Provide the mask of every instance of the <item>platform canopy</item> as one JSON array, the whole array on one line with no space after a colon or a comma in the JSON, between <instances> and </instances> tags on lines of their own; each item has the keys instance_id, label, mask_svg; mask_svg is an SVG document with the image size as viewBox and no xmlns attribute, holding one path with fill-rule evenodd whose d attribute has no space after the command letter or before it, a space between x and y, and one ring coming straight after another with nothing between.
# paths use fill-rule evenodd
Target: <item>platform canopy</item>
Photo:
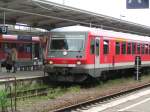
<instances>
[{"instance_id":1,"label":"platform canopy","mask_svg":"<svg viewBox=\"0 0 150 112\"><path fill-rule=\"evenodd\" d=\"M65 26L76 25L78 24L86 26L99 27L105 29L109 29L119 31L127 32L150 36L150 27L135 23L126 21L119 19L99 14L79 9L59 4L51 2L44 0L0 0L0 24L10 24L14 25L17 23L21 23L29 25L27 26L42 28L49 30L53 28L56 28Z\"/></svg>"}]
</instances>

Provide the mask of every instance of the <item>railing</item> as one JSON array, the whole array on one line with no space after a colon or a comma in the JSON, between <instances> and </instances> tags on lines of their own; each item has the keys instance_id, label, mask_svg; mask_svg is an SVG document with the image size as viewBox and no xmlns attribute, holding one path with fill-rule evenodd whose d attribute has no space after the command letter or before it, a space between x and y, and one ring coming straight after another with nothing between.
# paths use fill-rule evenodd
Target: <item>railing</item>
<instances>
[{"instance_id":1,"label":"railing","mask_svg":"<svg viewBox=\"0 0 150 112\"><path fill-rule=\"evenodd\" d=\"M4 89L7 94L8 92L7 97L9 100L10 98L10 103L11 105L10 104L11 110L11 112L13 112L15 110L16 112L17 108L17 102L16 95L17 97L16 90L16 83L17 85L16 81L16 77L0 77L0 81L4 81L5 82L4 85L5 83ZM12 86L13 83L13 88Z\"/></svg>"}]
</instances>

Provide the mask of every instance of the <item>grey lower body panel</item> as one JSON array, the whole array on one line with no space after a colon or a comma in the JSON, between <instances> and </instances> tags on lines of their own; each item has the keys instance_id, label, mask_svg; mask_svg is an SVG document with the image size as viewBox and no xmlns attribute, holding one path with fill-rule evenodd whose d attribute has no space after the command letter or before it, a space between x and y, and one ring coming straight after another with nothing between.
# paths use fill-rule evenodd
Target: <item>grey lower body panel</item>
<instances>
[{"instance_id":1,"label":"grey lower body panel","mask_svg":"<svg viewBox=\"0 0 150 112\"><path fill-rule=\"evenodd\" d=\"M112 67L97 68L92 68L78 67L69 67L57 66L45 65L44 70L46 72L50 74L61 74L65 75L70 74L86 74L93 77L97 77L101 76L101 72L104 71L114 70L125 69L130 68L134 68L133 64L132 66L126 66Z\"/></svg>"},{"instance_id":2,"label":"grey lower body panel","mask_svg":"<svg viewBox=\"0 0 150 112\"><path fill-rule=\"evenodd\" d=\"M57 76L56 78L61 77L61 78L63 77L67 78L68 77L74 77L74 79L69 78L71 79L69 80L73 80L77 78L79 81L79 78L76 77L78 77L82 78L81 77L83 76L84 78L85 76L90 77L88 76L93 77L101 77L103 71L119 70L129 69L131 68L135 68L135 65L134 64L118 66L106 66L102 68L87 67L87 64L85 67L84 65L82 66L71 67L60 65L62 66L48 65L50 64L46 65L45 64L44 71L48 73L50 77ZM148 66L148 64L144 64L141 66L145 67L143 66Z\"/></svg>"}]
</instances>

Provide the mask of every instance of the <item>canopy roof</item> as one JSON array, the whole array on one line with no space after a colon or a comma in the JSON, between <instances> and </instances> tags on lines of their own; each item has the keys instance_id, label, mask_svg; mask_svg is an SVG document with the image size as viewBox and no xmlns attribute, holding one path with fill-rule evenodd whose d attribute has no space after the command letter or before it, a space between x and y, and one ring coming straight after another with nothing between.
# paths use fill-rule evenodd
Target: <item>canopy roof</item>
<instances>
[{"instance_id":1,"label":"canopy roof","mask_svg":"<svg viewBox=\"0 0 150 112\"><path fill-rule=\"evenodd\" d=\"M27 24L28 26L41 28L49 30L53 28L55 28L73 25L79 24L83 25L88 26L100 27L105 29L109 29L113 30L126 32L133 33L150 36L150 27L135 23L126 21L111 17L83 10L63 5L51 2L44 0L0 0L0 23L3 24L3 23L15 25L16 23L20 23Z\"/></svg>"}]
</instances>

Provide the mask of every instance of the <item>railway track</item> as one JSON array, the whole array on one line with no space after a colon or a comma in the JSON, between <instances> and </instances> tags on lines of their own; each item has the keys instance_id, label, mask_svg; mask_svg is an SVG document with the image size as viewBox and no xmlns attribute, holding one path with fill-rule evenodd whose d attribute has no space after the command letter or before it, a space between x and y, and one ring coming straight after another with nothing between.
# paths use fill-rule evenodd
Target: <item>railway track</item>
<instances>
[{"instance_id":1,"label":"railway track","mask_svg":"<svg viewBox=\"0 0 150 112\"><path fill-rule=\"evenodd\" d=\"M21 91L16 92L16 97L17 99L28 98L38 96L42 96L47 95L48 89L49 88L36 88L38 89L33 89Z\"/></svg>"},{"instance_id":2,"label":"railway track","mask_svg":"<svg viewBox=\"0 0 150 112\"><path fill-rule=\"evenodd\" d=\"M101 96L91 100L87 100L83 102L81 102L71 105L67 106L57 109L53 110L53 112L68 112L75 111L77 112L77 110L81 110L86 108L87 106L88 108L93 106L94 105L98 104L111 99L114 98L119 97L119 96L127 94L132 92L135 91L145 88L150 86L150 85L149 81L148 83L146 83L134 86L135 87L128 88L124 90L120 90L116 92L109 94L107 94L103 96Z\"/></svg>"}]
</instances>

